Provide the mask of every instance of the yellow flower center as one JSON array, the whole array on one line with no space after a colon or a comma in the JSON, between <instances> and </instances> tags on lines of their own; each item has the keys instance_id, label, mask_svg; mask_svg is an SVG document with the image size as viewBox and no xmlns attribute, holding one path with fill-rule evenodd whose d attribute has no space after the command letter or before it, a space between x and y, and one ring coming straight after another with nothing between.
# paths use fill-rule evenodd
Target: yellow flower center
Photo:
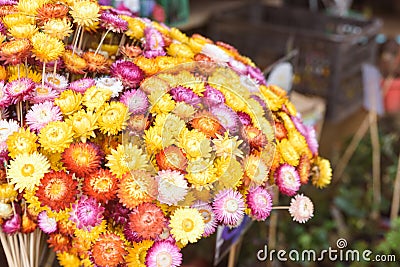
<instances>
[{"instance_id":1,"label":"yellow flower center","mask_svg":"<svg viewBox=\"0 0 400 267\"><path fill-rule=\"evenodd\" d=\"M81 152L76 155L76 161L78 165L85 166L89 163L89 157L87 153Z\"/></svg>"},{"instance_id":2,"label":"yellow flower center","mask_svg":"<svg viewBox=\"0 0 400 267\"><path fill-rule=\"evenodd\" d=\"M33 165L31 164L24 164L21 170L21 174L25 177L31 176L34 172L35 170Z\"/></svg>"},{"instance_id":3,"label":"yellow flower center","mask_svg":"<svg viewBox=\"0 0 400 267\"><path fill-rule=\"evenodd\" d=\"M45 87L37 87L36 90L37 94L40 95L47 95L49 93L49 89Z\"/></svg>"},{"instance_id":4,"label":"yellow flower center","mask_svg":"<svg viewBox=\"0 0 400 267\"><path fill-rule=\"evenodd\" d=\"M112 184L110 183L110 179L109 179L106 177L99 177L95 179L92 179L91 181L91 185L95 191L100 192L108 192L110 189Z\"/></svg>"},{"instance_id":5,"label":"yellow flower center","mask_svg":"<svg viewBox=\"0 0 400 267\"><path fill-rule=\"evenodd\" d=\"M194 223L193 220L189 219L190 218L185 218L182 222L182 227L185 232L190 232L192 231L194 227Z\"/></svg>"},{"instance_id":6,"label":"yellow flower center","mask_svg":"<svg viewBox=\"0 0 400 267\"><path fill-rule=\"evenodd\" d=\"M46 187L45 190L47 197L54 200L55 199L60 199L61 196L63 196L66 189L65 184L61 181L56 179L52 179Z\"/></svg>"},{"instance_id":7,"label":"yellow flower center","mask_svg":"<svg viewBox=\"0 0 400 267\"><path fill-rule=\"evenodd\" d=\"M57 78L53 77L48 77L47 80L51 83L58 85L60 85L61 81Z\"/></svg>"},{"instance_id":8,"label":"yellow flower center","mask_svg":"<svg viewBox=\"0 0 400 267\"><path fill-rule=\"evenodd\" d=\"M234 199L231 199L227 200L224 204L224 208L227 212L231 213L235 213L238 209L239 207L237 201Z\"/></svg>"},{"instance_id":9,"label":"yellow flower center","mask_svg":"<svg viewBox=\"0 0 400 267\"><path fill-rule=\"evenodd\" d=\"M210 222L212 218L211 214L208 210L204 209L200 209L199 211L203 217L204 221L205 225L206 224Z\"/></svg>"},{"instance_id":10,"label":"yellow flower center","mask_svg":"<svg viewBox=\"0 0 400 267\"><path fill-rule=\"evenodd\" d=\"M172 258L169 252L164 251L162 252L161 252L157 255L156 262L157 267L167 267L171 266L172 262Z\"/></svg>"}]
</instances>

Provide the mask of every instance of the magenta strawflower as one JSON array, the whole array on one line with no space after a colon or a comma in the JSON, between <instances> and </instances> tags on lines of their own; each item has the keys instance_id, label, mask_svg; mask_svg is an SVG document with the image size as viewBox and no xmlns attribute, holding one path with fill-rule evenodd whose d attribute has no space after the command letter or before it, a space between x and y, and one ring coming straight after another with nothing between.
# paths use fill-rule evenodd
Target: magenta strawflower
<instances>
[{"instance_id":1,"label":"magenta strawflower","mask_svg":"<svg viewBox=\"0 0 400 267\"><path fill-rule=\"evenodd\" d=\"M32 79L28 78L21 78L19 79L18 79L8 83L5 87L5 92L9 97L11 101L12 104L16 104L17 102L22 101L29 100L33 91L35 87L35 84Z\"/></svg>"},{"instance_id":2,"label":"magenta strawflower","mask_svg":"<svg viewBox=\"0 0 400 267\"><path fill-rule=\"evenodd\" d=\"M17 5L18 3L18 1L12 0L1 0L0 2L0 6L11 5L9 6L13 5Z\"/></svg>"},{"instance_id":3,"label":"magenta strawflower","mask_svg":"<svg viewBox=\"0 0 400 267\"><path fill-rule=\"evenodd\" d=\"M241 123L243 126L247 126L252 125L252 121L250 115L244 112L239 111L238 113L237 111L237 114Z\"/></svg>"},{"instance_id":4,"label":"magenta strawflower","mask_svg":"<svg viewBox=\"0 0 400 267\"><path fill-rule=\"evenodd\" d=\"M1 80L0 83L0 108L7 107L10 103L10 99L9 95L5 92L5 84L4 80Z\"/></svg>"},{"instance_id":5,"label":"magenta strawflower","mask_svg":"<svg viewBox=\"0 0 400 267\"><path fill-rule=\"evenodd\" d=\"M49 101L47 101L42 103L36 104L33 105L26 115L26 122L29 127L33 130L37 132L38 132L50 122L55 121L61 121L62 119L62 115L61 111L59 107L54 105L54 103Z\"/></svg>"},{"instance_id":6,"label":"magenta strawflower","mask_svg":"<svg viewBox=\"0 0 400 267\"><path fill-rule=\"evenodd\" d=\"M255 80L259 84L264 85L266 84L266 80L264 75L260 69L256 67L250 66L248 66L248 75Z\"/></svg>"},{"instance_id":7,"label":"magenta strawflower","mask_svg":"<svg viewBox=\"0 0 400 267\"><path fill-rule=\"evenodd\" d=\"M34 90L32 94L32 98L30 101L33 103L41 103L47 101L52 101L60 95L60 93L51 87L45 84L42 87L42 84L36 84Z\"/></svg>"},{"instance_id":8,"label":"magenta strawflower","mask_svg":"<svg viewBox=\"0 0 400 267\"><path fill-rule=\"evenodd\" d=\"M270 216L270 213L272 209L272 198L271 196L266 189L260 186L256 187L254 187L250 188L250 189L247 196L247 205L250 210L250 216L254 219L260 221L264 220Z\"/></svg>"},{"instance_id":9,"label":"magenta strawflower","mask_svg":"<svg viewBox=\"0 0 400 267\"><path fill-rule=\"evenodd\" d=\"M7 145L8 144L4 141L5 142L0 142L0 164L4 164L6 162L10 159L8 152Z\"/></svg>"},{"instance_id":10,"label":"magenta strawflower","mask_svg":"<svg viewBox=\"0 0 400 267\"><path fill-rule=\"evenodd\" d=\"M1 225L2 229L3 232L7 234L14 234L20 231L22 222L21 217L18 213L15 213L11 218L7 220Z\"/></svg>"},{"instance_id":11,"label":"magenta strawflower","mask_svg":"<svg viewBox=\"0 0 400 267\"><path fill-rule=\"evenodd\" d=\"M105 210L104 217L108 219L111 219L117 224L125 225L128 221L129 215L131 211L127 208L122 205L118 200L111 200L113 201L108 201L105 206Z\"/></svg>"},{"instance_id":12,"label":"magenta strawflower","mask_svg":"<svg viewBox=\"0 0 400 267\"><path fill-rule=\"evenodd\" d=\"M194 202L192 206L191 207L196 209L200 212L203 217L205 225L203 236L203 237L207 237L214 233L215 232L218 225L211 205L205 202L199 200L195 202Z\"/></svg>"},{"instance_id":13,"label":"magenta strawflower","mask_svg":"<svg viewBox=\"0 0 400 267\"><path fill-rule=\"evenodd\" d=\"M7 29L3 22L1 20L0 22L0 32L1 34L6 35L7 33Z\"/></svg>"},{"instance_id":14,"label":"magenta strawflower","mask_svg":"<svg viewBox=\"0 0 400 267\"><path fill-rule=\"evenodd\" d=\"M285 195L290 196L292 196L296 194L299 189L301 184L300 181L299 175L295 167L292 166L286 163L284 163L279 166L275 172L275 182L278 187L280 192Z\"/></svg>"},{"instance_id":15,"label":"magenta strawflower","mask_svg":"<svg viewBox=\"0 0 400 267\"><path fill-rule=\"evenodd\" d=\"M300 223L304 223L310 219L313 215L314 207L312 201L307 197L302 194L298 195L297 195L291 199L289 210L290 215L292 216L294 221L296 221Z\"/></svg>"},{"instance_id":16,"label":"magenta strawflower","mask_svg":"<svg viewBox=\"0 0 400 267\"><path fill-rule=\"evenodd\" d=\"M79 199L77 203L72 205L72 210L70 213L70 220L74 222L78 228L90 230L91 228L100 224L103 218L104 207L93 198L89 198L85 195L82 195L80 199Z\"/></svg>"},{"instance_id":17,"label":"magenta strawflower","mask_svg":"<svg viewBox=\"0 0 400 267\"><path fill-rule=\"evenodd\" d=\"M144 73L137 65L132 62L123 60L116 60L111 66L111 75L121 80L124 86L129 88L133 88L137 87L144 77Z\"/></svg>"},{"instance_id":18,"label":"magenta strawflower","mask_svg":"<svg viewBox=\"0 0 400 267\"><path fill-rule=\"evenodd\" d=\"M222 126L226 129L230 131L230 133L234 133L238 132L239 128L239 125L240 121L238 115L229 107L223 104L221 104L217 106L213 106L211 109L211 113L217 117Z\"/></svg>"},{"instance_id":19,"label":"magenta strawflower","mask_svg":"<svg viewBox=\"0 0 400 267\"><path fill-rule=\"evenodd\" d=\"M87 89L95 85L95 80L91 78L81 78L81 79L74 81L70 83L68 89L70 89L76 92L83 94L85 93Z\"/></svg>"},{"instance_id":20,"label":"magenta strawflower","mask_svg":"<svg viewBox=\"0 0 400 267\"><path fill-rule=\"evenodd\" d=\"M174 100L178 102L184 102L188 104L195 105L199 103L200 103L200 99L198 95L194 93L191 89L182 86L178 86L173 88L169 91L169 92Z\"/></svg>"},{"instance_id":21,"label":"magenta strawflower","mask_svg":"<svg viewBox=\"0 0 400 267\"><path fill-rule=\"evenodd\" d=\"M44 233L49 234L54 232L57 231L57 222L55 218L53 218L49 217L46 211L43 211L39 213L38 218L38 225L39 227Z\"/></svg>"},{"instance_id":22,"label":"magenta strawflower","mask_svg":"<svg viewBox=\"0 0 400 267\"><path fill-rule=\"evenodd\" d=\"M130 113L133 115L141 114L145 114L146 113L149 106L149 102L147 97L145 93L142 90L138 89L131 89L133 90L125 91L123 94L120 98L120 101L125 104L128 108Z\"/></svg>"},{"instance_id":23,"label":"magenta strawflower","mask_svg":"<svg viewBox=\"0 0 400 267\"><path fill-rule=\"evenodd\" d=\"M203 93L204 98L209 106L217 105L221 104L225 102L225 96L218 90L209 85L207 85L205 86L206 90Z\"/></svg>"},{"instance_id":24,"label":"magenta strawflower","mask_svg":"<svg viewBox=\"0 0 400 267\"><path fill-rule=\"evenodd\" d=\"M128 28L128 23L117 15L106 11L101 14L100 19L100 25L104 28L113 32L120 33L126 31Z\"/></svg>"},{"instance_id":25,"label":"magenta strawflower","mask_svg":"<svg viewBox=\"0 0 400 267\"><path fill-rule=\"evenodd\" d=\"M244 215L245 205L242 194L240 192L230 189L226 189L219 192L215 197L213 203L213 210L215 214L217 220L225 225L234 226L243 219Z\"/></svg>"},{"instance_id":26,"label":"magenta strawflower","mask_svg":"<svg viewBox=\"0 0 400 267\"><path fill-rule=\"evenodd\" d=\"M53 88L55 90L59 92L61 92L67 89L68 85L68 81L66 77L56 73L46 73L44 76L44 83L49 86Z\"/></svg>"},{"instance_id":27,"label":"magenta strawflower","mask_svg":"<svg viewBox=\"0 0 400 267\"><path fill-rule=\"evenodd\" d=\"M152 27L146 27L144 31L145 45L144 51L143 53L145 57L149 58L153 58L159 56L163 56L167 54L164 50L164 44L165 46L164 40L162 35L159 31Z\"/></svg>"},{"instance_id":28,"label":"magenta strawflower","mask_svg":"<svg viewBox=\"0 0 400 267\"><path fill-rule=\"evenodd\" d=\"M148 251L146 257L146 267L159 267L163 266L170 267L176 267L181 265L182 261L182 255L179 248L173 243L168 241L160 241L154 243L152 247Z\"/></svg>"},{"instance_id":29,"label":"magenta strawflower","mask_svg":"<svg viewBox=\"0 0 400 267\"><path fill-rule=\"evenodd\" d=\"M124 226L123 232L126 239L130 242L139 242L143 240L143 239L137 232L132 229L132 224L134 223L128 222L130 223L126 223Z\"/></svg>"}]
</instances>

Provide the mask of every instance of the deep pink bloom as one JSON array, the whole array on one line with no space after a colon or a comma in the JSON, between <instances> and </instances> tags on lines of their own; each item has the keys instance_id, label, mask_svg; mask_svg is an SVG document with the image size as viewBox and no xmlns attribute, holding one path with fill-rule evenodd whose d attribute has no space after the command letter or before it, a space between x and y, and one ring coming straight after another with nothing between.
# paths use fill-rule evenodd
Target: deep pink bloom
<instances>
[{"instance_id":1,"label":"deep pink bloom","mask_svg":"<svg viewBox=\"0 0 400 267\"><path fill-rule=\"evenodd\" d=\"M257 81L258 84L264 85L266 84L266 80L264 75L260 69L256 67L250 66L249 65L247 69L248 71L248 75L249 73L250 77Z\"/></svg>"},{"instance_id":2,"label":"deep pink bloom","mask_svg":"<svg viewBox=\"0 0 400 267\"><path fill-rule=\"evenodd\" d=\"M252 125L252 121L250 115L244 112L238 111L240 112L237 112L239 119L242 125L247 126Z\"/></svg>"},{"instance_id":3,"label":"deep pink bloom","mask_svg":"<svg viewBox=\"0 0 400 267\"><path fill-rule=\"evenodd\" d=\"M2 229L4 233L9 234L14 234L20 231L22 222L21 217L18 213L15 213L11 218L5 221L2 225Z\"/></svg>"},{"instance_id":4,"label":"deep pink bloom","mask_svg":"<svg viewBox=\"0 0 400 267\"><path fill-rule=\"evenodd\" d=\"M5 91L5 83L2 79L2 81L0 81L0 107L7 107L10 103L10 97Z\"/></svg>"},{"instance_id":5,"label":"deep pink bloom","mask_svg":"<svg viewBox=\"0 0 400 267\"><path fill-rule=\"evenodd\" d=\"M166 55L166 51L165 53L164 48L165 43L162 35L159 31L152 27L146 27L144 31L145 45L144 52L143 52L145 57L149 58L153 58L158 56L162 56Z\"/></svg>"},{"instance_id":6,"label":"deep pink bloom","mask_svg":"<svg viewBox=\"0 0 400 267\"><path fill-rule=\"evenodd\" d=\"M223 94L218 90L209 85L206 85L205 87L206 89L203 94L204 98L205 98L208 105L212 106L221 104L225 102L225 98Z\"/></svg>"},{"instance_id":7,"label":"deep pink bloom","mask_svg":"<svg viewBox=\"0 0 400 267\"><path fill-rule=\"evenodd\" d=\"M268 191L264 188L259 186L257 187L251 187L247 196L247 204L249 208L251 213L250 216L256 220L260 220L258 221L264 220L270 216L270 213L272 209L272 198Z\"/></svg>"},{"instance_id":8,"label":"deep pink bloom","mask_svg":"<svg viewBox=\"0 0 400 267\"><path fill-rule=\"evenodd\" d=\"M28 78L21 78L19 79L18 79L8 83L5 87L5 92L9 97L11 99L11 103L15 104L20 101L22 101L29 100L33 91L35 87L35 84L32 79Z\"/></svg>"},{"instance_id":9,"label":"deep pink bloom","mask_svg":"<svg viewBox=\"0 0 400 267\"><path fill-rule=\"evenodd\" d=\"M72 210L70 213L70 220L76 224L77 228L90 230L91 228L100 224L103 218L104 207L93 198L82 195L80 199L79 199L77 203L72 205Z\"/></svg>"},{"instance_id":10,"label":"deep pink bloom","mask_svg":"<svg viewBox=\"0 0 400 267\"><path fill-rule=\"evenodd\" d=\"M133 88L137 87L144 77L144 73L137 65L130 61L120 60L118 60L111 65L111 74L112 76L120 79L125 87L132 88Z\"/></svg>"},{"instance_id":11,"label":"deep pink bloom","mask_svg":"<svg viewBox=\"0 0 400 267\"><path fill-rule=\"evenodd\" d=\"M116 14L109 12L106 11L101 14L100 19L100 25L104 28L113 32L121 33L122 32L126 31L128 28L128 22L121 18Z\"/></svg>"},{"instance_id":12,"label":"deep pink bloom","mask_svg":"<svg viewBox=\"0 0 400 267\"><path fill-rule=\"evenodd\" d=\"M200 97L196 94L190 89L182 86L179 86L172 88L169 93L171 94L173 99L178 102L184 102L191 105L195 105L200 103Z\"/></svg>"},{"instance_id":13,"label":"deep pink bloom","mask_svg":"<svg viewBox=\"0 0 400 267\"><path fill-rule=\"evenodd\" d=\"M112 219L115 223L119 224L124 225L128 222L129 215L131 211L127 208L123 206L120 202L116 200L111 200L113 201L108 201L108 202L105 207L105 211L104 216L108 219Z\"/></svg>"},{"instance_id":14,"label":"deep pink bloom","mask_svg":"<svg viewBox=\"0 0 400 267\"><path fill-rule=\"evenodd\" d=\"M275 182L277 185L281 193L288 196L292 196L296 194L299 189L301 184L299 175L295 167L292 166L286 163L284 163L279 166L275 172Z\"/></svg>"}]
</instances>

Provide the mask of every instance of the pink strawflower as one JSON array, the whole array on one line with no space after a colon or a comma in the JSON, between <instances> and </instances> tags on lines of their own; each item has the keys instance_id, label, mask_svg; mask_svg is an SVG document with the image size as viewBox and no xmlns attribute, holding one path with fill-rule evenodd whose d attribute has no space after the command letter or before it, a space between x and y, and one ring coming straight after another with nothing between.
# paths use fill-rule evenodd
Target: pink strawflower
<instances>
[{"instance_id":1,"label":"pink strawflower","mask_svg":"<svg viewBox=\"0 0 400 267\"><path fill-rule=\"evenodd\" d=\"M304 223L310 219L313 215L314 207L312 201L307 197L302 194L299 194L292 198L291 201L290 205L289 210L290 215L292 216L294 221L296 221L300 223Z\"/></svg>"},{"instance_id":2,"label":"pink strawflower","mask_svg":"<svg viewBox=\"0 0 400 267\"><path fill-rule=\"evenodd\" d=\"M57 222L55 218L53 218L49 217L46 211L43 211L39 213L38 218L38 225L39 227L44 233L49 234L54 232L57 231Z\"/></svg>"},{"instance_id":3,"label":"pink strawflower","mask_svg":"<svg viewBox=\"0 0 400 267\"><path fill-rule=\"evenodd\" d=\"M79 79L70 83L68 89L70 89L76 92L83 94L85 93L87 89L95 85L95 80L91 78L83 78Z\"/></svg>"},{"instance_id":4,"label":"pink strawflower","mask_svg":"<svg viewBox=\"0 0 400 267\"><path fill-rule=\"evenodd\" d=\"M51 87L45 84L42 87L42 84L38 84L36 85L32 95L32 99L30 101L33 103L41 103L47 101L54 101L54 99L58 97L60 93Z\"/></svg>"},{"instance_id":5,"label":"pink strawflower","mask_svg":"<svg viewBox=\"0 0 400 267\"><path fill-rule=\"evenodd\" d=\"M213 210L215 214L217 220L225 225L230 226L234 226L243 219L244 215L245 205L242 194L240 192L230 189L226 189L219 192L215 197L213 203Z\"/></svg>"},{"instance_id":6,"label":"pink strawflower","mask_svg":"<svg viewBox=\"0 0 400 267\"><path fill-rule=\"evenodd\" d=\"M167 241L160 241L154 243L152 247L148 251L146 257L146 267L158 267L162 266L175 267L180 266L182 262L182 255L179 248L174 243Z\"/></svg>"},{"instance_id":7,"label":"pink strawflower","mask_svg":"<svg viewBox=\"0 0 400 267\"><path fill-rule=\"evenodd\" d=\"M18 3L18 1L10 0L1 0L0 2L0 6L11 5L17 5Z\"/></svg>"},{"instance_id":8,"label":"pink strawflower","mask_svg":"<svg viewBox=\"0 0 400 267\"><path fill-rule=\"evenodd\" d=\"M131 89L133 90L125 91L123 94L120 98L120 101L126 105L129 109L129 112L133 115L141 114L145 114L146 113L149 106L149 102L146 95L142 90L138 89Z\"/></svg>"},{"instance_id":9,"label":"pink strawflower","mask_svg":"<svg viewBox=\"0 0 400 267\"><path fill-rule=\"evenodd\" d=\"M5 92L9 97L10 99L12 104L16 104L18 102L28 100L31 98L31 95L35 87L35 84L32 79L28 78L21 78L19 79L18 79L8 83L5 87Z\"/></svg>"},{"instance_id":10,"label":"pink strawflower","mask_svg":"<svg viewBox=\"0 0 400 267\"><path fill-rule=\"evenodd\" d=\"M72 205L72 210L70 213L70 220L76 224L77 228L90 230L91 228L100 224L103 218L104 207L93 198L82 195L80 199L79 199L77 203Z\"/></svg>"},{"instance_id":11,"label":"pink strawflower","mask_svg":"<svg viewBox=\"0 0 400 267\"><path fill-rule=\"evenodd\" d=\"M211 109L211 113L217 117L222 126L226 129L230 131L230 133L237 133L239 130L239 118L235 111L234 111L229 107L224 104L221 104L217 106L213 106Z\"/></svg>"},{"instance_id":12,"label":"pink strawflower","mask_svg":"<svg viewBox=\"0 0 400 267\"><path fill-rule=\"evenodd\" d=\"M225 96L218 90L209 85L207 85L205 86L206 90L203 93L203 95L206 101L209 106L217 105L221 104L225 102Z\"/></svg>"},{"instance_id":13,"label":"pink strawflower","mask_svg":"<svg viewBox=\"0 0 400 267\"><path fill-rule=\"evenodd\" d=\"M278 187L280 192L285 195L290 196L292 196L296 194L299 189L301 184L300 181L299 175L295 167L292 166L286 163L284 163L279 166L275 172L275 182Z\"/></svg>"},{"instance_id":14,"label":"pink strawflower","mask_svg":"<svg viewBox=\"0 0 400 267\"><path fill-rule=\"evenodd\" d=\"M184 102L188 104L195 105L199 103L200 103L200 99L198 95L194 93L191 89L182 86L178 86L173 88L169 91L169 92L174 100L178 102Z\"/></svg>"},{"instance_id":15,"label":"pink strawflower","mask_svg":"<svg viewBox=\"0 0 400 267\"><path fill-rule=\"evenodd\" d=\"M121 80L124 86L129 88L133 88L137 87L144 77L144 73L137 65L130 61L120 60L116 60L111 66L111 75Z\"/></svg>"},{"instance_id":16,"label":"pink strawflower","mask_svg":"<svg viewBox=\"0 0 400 267\"><path fill-rule=\"evenodd\" d=\"M297 130L301 135L306 136L307 134L307 128L304 124L299 114L296 116L291 116L291 119Z\"/></svg>"},{"instance_id":17,"label":"pink strawflower","mask_svg":"<svg viewBox=\"0 0 400 267\"><path fill-rule=\"evenodd\" d=\"M264 85L266 84L266 80L264 75L260 69L256 67L250 66L248 66L247 70L250 77L254 79L258 84Z\"/></svg>"},{"instance_id":18,"label":"pink strawflower","mask_svg":"<svg viewBox=\"0 0 400 267\"><path fill-rule=\"evenodd\" d=\"M144 31L145 45L143 55L148 58L153 58L159 56L163 56L167 54L164 50L164 44L165 46L164 40L162 35L159 31L152 27L146 27Z\"/></svg>"},{"instance_id":19,"label":"pink strawflower","mask_svg":"<svg viewBox=\"0 0 400 267\"><path fill-rule=\"evenodd\" d=\"M10 98L8 94L6 93L5 88L5 84L4 80L1 80L0 83L0 106L1 108L6 107L11 103Z\"/></svg>"},{"instance_id":20,"label":"pink strawflower","mask_svg":"<svg viewBox=\"0 0 400 267\"><path fill-rule=\"evenodd\" d=\"M247 126L252 125L252 121L250 115L244 112L239 111L238 113L237 111L237 114L242 125Z\"/></svg>"},{"instance_id":21,"label":"pink strawflower","mask_svg":"<svg viewBox=\"0 0 400 267\"><path fill-rule=\"evenodd\" d=\"M54 103L49 101L47 101L42 103L36 104L33 105L26 115L26 122L30 127L34 131L38 132L50 122L55 121L61 121L62 119L62 115L61 111L59 107L54 105Z\"/></svg>"},{"instance_id":22,"label":"pink strawflower","mask_svg":"<svg viewBox=\"0 0 400 267\"><path fill-rule=\"evenodd\" d=\"M203 217L205 225L204 234L203 232L203 237L207 237L209 236L215 232L218 225L211 205L205 202L199 200L195 202L194 202L192 206L191 207L196 209L200 212Z\"/></svg>"},{"instance_id":23,"label":"pink strawflower","mask_svg":"<svg viewBox=\"0 0 400 267\"><path fill-rule=\"evenodd\" d=\"M3 142L0 142L0 164L3 164L9 160L10 158L8 154L8 151L7 144L4 140Z\"/></svg>"},{"instance_id":24,"label":"pink strawflower","mask_svg":"<svg viewBox=\"0 0 400 267\"><path fill-rule=\"evenodd\" d=\"M100 25L104 28L113 32L120 33L125 32L128 28L128 23L117 15L106 11L101 14L100 19Z\"/></svg>"},{"instance_id":25,"label":"pink strawflower","mask_svg":"<svg viewBox=\"0 0 400 267\"><path fill-rule=\"evenodd\" d=\"M20 231L22 222L21 217L18 213L15 213L12 217L4 222L3 221L2 227L2 231L7 234L14 234Z\"/></svg>"},{"instance_id":26,"label":"pink strawflower","mask_svg":"<svg viewBox=\"0 0 400 267\"><path fill-rule=\"evenodd\" d=\"M260 221L262 221L269 217L272 209L272 198L268 191L264 188L260 186L256 187L254 187L250 188L250 189L247 196L247 205L250 210L250 216L254 219Z\"/></svg>"}]
</instances>

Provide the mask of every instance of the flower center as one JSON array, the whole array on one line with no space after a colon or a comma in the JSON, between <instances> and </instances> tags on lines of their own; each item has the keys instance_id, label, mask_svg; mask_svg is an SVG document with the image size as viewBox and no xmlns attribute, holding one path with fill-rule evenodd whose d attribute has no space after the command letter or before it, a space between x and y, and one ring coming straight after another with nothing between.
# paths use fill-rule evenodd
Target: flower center
<instances>
[{"instance_id":1,"label":"flower center","mask_svg":"<svg viewBox=\"0 0 400 267\"><path fill-rule=\"evenodd\" d=\"M172 258L170 254L171 253L165 252L167 251L163 251L159 253L158 254L156 260L156 266L159 267L167 267L171 266L172 262Z\"/></svg>"},{"instance_id":2,"label":"flower center","mask_svg":"<svg viewBox=\"0 0 400 267\"><path fill-rule=\"evenodd\" d=\"M110 180L106 177L99 177L97 178L92 180L91 184L92 184L94 190L98 192L107 192L110 190L111 186Z\"/></svg>"},{"instance_id":3,"label":"flower center","mask_svg":"<svg viewBox=\"0 0 400 267\"><path fill-rule=\"evenodd\" d=\"M259 194L255 196L255 202L258 204L256 205L263 206L267 205L267 199L262 195Z\"/></svg>"},{"instance_id":4,"label":"flower center","mask_svg":"<svg viewBox=\"0 0 400 267\"><path fill-rule=\"evenodd\" d=\"M47 81L56 85L60 85L61 81L60 83L60 80L54 77L48 77Z\"/></svg>"},{"instance_id":5,"label":"flower center","mask_svg":"<svg viewBox=\"0 0 400 267\"><path fill-rule=\"evenodd\" d=\"M44 190L48 193L46 195L51 199L60 199L61 195L62 197L65 190L65 184L58 180L54 179L46 186L46 190Z\"/></svg>"},{"instance_id":6,"label":"flower center","mask_svg":"<svg viewBox=\"0 0 400 267\"><path fill-rule=\"evenodd\" d=\"M200 209L199 211L203 217L204 221L205 224L209 223L211 221L212 217L210 211L209 211L205 209Z\"/></svg>"},{"instance_id":7,"label":"flower center","mask_svg":"<svg viewBox=\"0 0 400 267\"><path fill-rule=\"evenodd\" d=\"M238 210L239 206L236 200L234 199L230 199L226 201L224 205L224 209L228 212L230 213L234 213Z\"/></svg>"},{"instance_id":8,"label":"flower center","mask_svg":"<svg viewBox=\"0 0 400 267\"><path fill-rule=\"evenodd\" d=\"M47 95L49 93L49 89L45 87L37 87L36 90L37 94L40 95Z\"/></svg>"},{"instance_id":9,"label":"flower center","mask_svg":"<svg viewBox=\"0 0 400 267\"><path fill-rule=\"evenodd\" d=\"M31 176L34 172L34 166L31 164L24 164L21 170L22 175L26 177L29 176Z\"/></svg>"},{"instance_id":10,"label":"flower center","mask_svg":"<svg viewBox=\"0 0 400 267\"><path fill-rule=\"evenodd\" d=\"M185 218L182 222L182 227L185 232L189 232L193 230L194 226L194 222L190 219L189 218Z\"/></svg>"}]
</instances>

